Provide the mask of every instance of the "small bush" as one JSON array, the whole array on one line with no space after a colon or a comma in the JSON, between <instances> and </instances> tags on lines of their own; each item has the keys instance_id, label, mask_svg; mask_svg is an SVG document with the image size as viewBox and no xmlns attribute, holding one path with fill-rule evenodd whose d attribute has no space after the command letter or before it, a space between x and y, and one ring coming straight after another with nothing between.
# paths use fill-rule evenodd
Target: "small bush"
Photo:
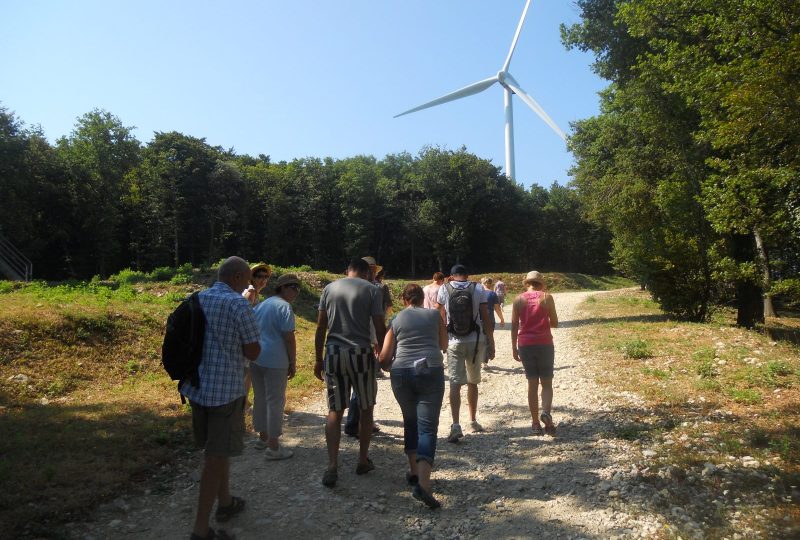
<instances>
[{"instance_id":1,"label":"small bush","mask_svg":"<svg viewBox=\"0 0 800 540\"><path fill-rule=\"evenodd\" d=\"M6 294L12 292L17 288L14 282L8 281L0 281L0 294Z\"/></svg>"},{"instance_id":2,"label":"small bush","mask_svg":"<svg viewBox=\"0 0 800 540\"><path fill-rule=\"evenodd\" d=\"M651 376L660 379L667 379L671 377L670 373L663 370L657 369L647 368L643 368L641 372L645 375Z\"/></svg>"},{"instance_id":3,"label":"small bush","mask_svg":"<svg viewBox=\"0 0 800 540\"><path fill-rule=\"evenodd\" d=\"M109 277L109 280L122 284L130 284L142 282L148 280L148 276L143 272L134 270L127 268Z\"/></svg>"},{"instance_id":4,"label":"small bush","mask_svg":"<svg viewBox=\"0 0 800 540\"><path fill-rule=\"evenodd\" d=\"M192 279L192 275L180 274L181 273L175 275L170 279L170 283L175 284L187 284L191 283Z\"/></svg>"},{"instance_id":5,"label":"small bush","mask_svg":"<svg viewBox=\"0 0 800 540\"><path fill-rule=\"evenodd\" d=\"M151 280L158 281L168 281L176 274L176 270L171 267L158 267L153 270L148 276Z\"/></svg>"},{"instance_id":6,"label":"small bush","mask_svg":"<svg viewBox=\"0 0 800 540\"><path fill-rule=\"evenodd\" d=\"M762 397L759 391L752 389L732 389L727 392L731 398L738 403L752 405L760 402Z\"/></svg>"},{"instance_id":7,"label":"small bush","mask_svg":"<svg viewBox=\"0 0 800 540\"><path fill-rule=\"evenodd\" d=\"M648 344L644 341L638 338L636 339L630 340L622 344L620 348L625 357L635 359L640 359L649 358L653 356Z\"/></svg>"}]
</instances>

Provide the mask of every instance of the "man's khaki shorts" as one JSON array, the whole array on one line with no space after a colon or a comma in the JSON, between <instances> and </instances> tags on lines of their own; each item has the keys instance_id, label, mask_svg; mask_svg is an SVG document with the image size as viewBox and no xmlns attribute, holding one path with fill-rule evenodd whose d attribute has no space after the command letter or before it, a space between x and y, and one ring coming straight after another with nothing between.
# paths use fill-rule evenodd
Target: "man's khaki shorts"
<instances>
[{"instance_id":1,"label":"man's khaki shorts","mask_svg":"<svg viewBox=\"0 0 800 540\"><path fill-rule=\"evenodd\" d=\"M450 385L477 384L481 382L481 365L486 353L486 347L485 342L479 342L476 355L476 345L474 341L463 343L450 343L447 352L447 369Z\"/></svg>"},{"instance_id":2,"label":"man's khaki shorts","mask_svg":"<svg viewBox=\"0 0 800 540\"><path fill-rule=\"evenodd\" d=\"M207 456L230 457L241 455L243 450L243 438L245 433L244 412L245 397L243 396L234 401L224 405L213 407L206 407L191 401L193 430L196 444L205 450Z\"/></svg>"}]
</instances>

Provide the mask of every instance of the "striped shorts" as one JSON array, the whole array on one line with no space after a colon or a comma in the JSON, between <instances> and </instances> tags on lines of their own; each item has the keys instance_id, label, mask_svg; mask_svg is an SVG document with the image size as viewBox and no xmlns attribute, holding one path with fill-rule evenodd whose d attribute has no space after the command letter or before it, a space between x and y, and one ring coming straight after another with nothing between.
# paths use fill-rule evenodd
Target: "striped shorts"
<instances>
[{"instance_id":1,"label":"striped shorts","mask_svg":"<svg viewBox=\"0 0 800 540\"><path fill-rule=\"evenodd\" d=\"M348 407L351 389L354 389L359 398L360 409L365 410L376 404L377 388L375 369L375 357L371 348L346 348L328 344L324 361L324 369L329 410L342 411Z\"/></svg>"}]
</instances>

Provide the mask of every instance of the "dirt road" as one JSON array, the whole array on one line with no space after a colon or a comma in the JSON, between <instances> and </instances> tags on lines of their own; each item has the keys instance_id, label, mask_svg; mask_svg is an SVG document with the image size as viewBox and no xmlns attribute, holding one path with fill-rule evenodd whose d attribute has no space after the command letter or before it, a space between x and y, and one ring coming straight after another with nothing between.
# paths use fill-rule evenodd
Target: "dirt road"
<instances>
[{"instance_id":1,"label":"dirt road","mask_svg":"<svg viewBox=\"0 0 800 540\"><path fill-rule=\"evenodd\" d=\"M642 510L636 503L654 495L648 486L636 481L638 451L621 442L604 438L615 422L614 407L596 386L589 370L592 360L584 355L574 338L582 326L576 306L592 292L555 294L561 327L554 331L556 354L554 413L559 432L555 438L531 435L524 372L511 356L509 324L496 332L497 358L485 369L480 390L478 418L487 431L473 435L467 428L465 395L461 413L466 436L456 445L445 441L451 421L447 397L442 409L433 487L444 508L432 512L413 499L403 477L407 465L403 452L401 416L387 378L380 381L375 417L383 429L373 440L371 456L378 469L364 477L354 475L358 442L343 436L338 486L331 490L320 484L326 461L323 421L326 407L322 393L303 410L289 415L283 442L296 451L292 459L276 462L264 461L263 453L253 448L254 438L249 439L243 456L233 461L231 482L234 493L247 499L247 511L222 527L242 539L269 538L333 538L366 540L376 538L576 538L650 537L660 525L659 518ZM75 537L90 538L126 537L155 539L188 537L196 505L198 470L184 470L164 489L116 500L99 511L94 522L72 529ZM510 324L510 311L506 305L506 319Z\"/></svg>"}]
</instances>

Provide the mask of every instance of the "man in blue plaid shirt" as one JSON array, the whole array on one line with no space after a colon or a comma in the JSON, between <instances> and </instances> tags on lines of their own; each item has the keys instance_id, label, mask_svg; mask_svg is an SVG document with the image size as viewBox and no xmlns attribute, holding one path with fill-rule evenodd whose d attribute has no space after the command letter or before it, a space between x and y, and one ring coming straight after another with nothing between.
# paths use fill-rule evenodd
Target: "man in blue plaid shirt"
<instances>
[{"instance_id":1,"label":"man in blue plaid shirt","mask_svg":"<svg viewBox=\"0 0 800 540\"><path fill-rule=\"evenodd\" d=\"M224 531L215 531L209 527L209 520L214 501L219 501L215 517L217 522L225 522L244 509L244 499L231 495L229 483L229 457L241 455L243 449L244 421L244 378L245 358L255 360L260 353L259 334L252 308L241 293L250 283L250 270L247 262L238 257L230 257L219 266L218 281L210 288L200 293L199 299L206 321L202 357L198 370L199 386L195 387L187 380L181 387L181 393L191 402L194 439L205 451L204 465L200 483L198 509L191 540L230 538Z\"/></svg>"}]
</instances>

